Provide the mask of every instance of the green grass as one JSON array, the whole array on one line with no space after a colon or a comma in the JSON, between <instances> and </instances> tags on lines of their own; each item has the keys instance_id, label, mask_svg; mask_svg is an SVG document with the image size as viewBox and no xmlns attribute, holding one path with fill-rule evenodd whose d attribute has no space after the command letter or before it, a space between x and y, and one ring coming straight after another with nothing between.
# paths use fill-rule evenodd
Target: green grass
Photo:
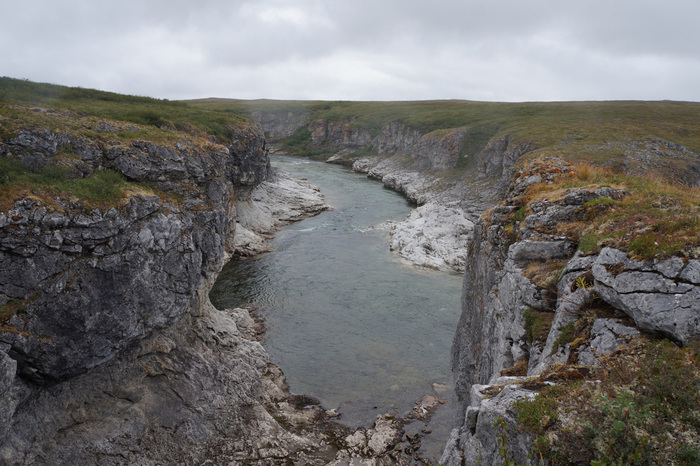
<instances>
[{"instance_id":1,"label":"green grass","mask_svg":"<svg viewBox=\"0 0 700 466\"><path fill-rule=\"evenodd\" d=\"M552 349L549 355L554 355L560 347L570 343L574 341L576 337L576 329L575 322L571 322L563 327L560 334L556 339L553 344Z\"/></svg>"},{"instance_id":2,"label":"green grass","mask_svg":"<svg viewBox=\"0 0 700 466\"><path fill-rule=\"evenodd\" d=\"M45 198L50 198L56 195L60 195L77 198L90 205L112 205L124 196L127 189L136 185L127 182L121 174L107 170L95 172L87 178L76 178L72 176L70 168L59 166L46 166L33 172L10 158L2 157L0 161L0 207L6 210L16 199L29 194L39 195Z\"/></svg>"},{"instance_id":3,"label":"green grass","mask_svg":"<svg viewBox=\"0 0 700 466\"><path fill-rule=\"evenodd\" d=\"M298 155L311 155L314 153L308 149L308 146L312 140L311 134L304 126L298 130L290 137L285 139L282 143L282 147L289 152Z\"/></svg>"},{"instance_id":4,"label":"green grass","mask_svg":"<svg viewBox=\"0 0 700 466\"><path fill-rule=\"evenodd\" d=\"M631 464L635 465L670 464L690 465L697 464L700 457L700 344L696 343L681 349L667 340L655 341L638 341L627 351L602 360L602 364L589 376L594 380L599 380L595 384L576 382L543 389L533 401L519 401L514 404L522 427L537 437L535 448L554 464Z\"/></svg>"},{"instance_id":5,"label":"green grass","mask_svg":"<svg viewBox=\"0 0 700 466\"><path fill-rule=\"evenodd\" d=\"M542 312L529 308L524 311L524 317L526 336L528 343L536 341L543 344L545 343L551 327L554 316L554 314L550 312Z\"/></svg>"},{"instance_id":6,"label":"green grass","mask_svg":"<svg viewBox=\"0 0 700 466\"><path fill-rule=\"evenodd\" d=\"M171 127L184 132L213 136L223 143L233 137L235 128L249 119L231 111L205 110L180 102L120 94L96 90L33 82L5 77L0 77L0 116L10 118L13 112L9 105L19 105L27 107L38 107L72 113L74 117L91 116L154 128ZM0 134L6 139L8 134Z\"/></svg>"},{"instance_id":7,"label":"green grass","mask_svg":"<svg viewBox=\"0 0 700 466\"><path fill-rule=\"evenodd\" d=\"M578 242L578 249L585 253L594 253L607 246L627 251L631 257L644 260L679 255L695 259L700 253L700 188L684 186L668 181L653 173L648 177L620 174L611 169L584 163L574 165L575 171L569 176L563 176L550 184L541 183L530 187L521 200L528 205L546 199L560 199L575 189L590 189L605 186L627 190L628 194L618 201L603 197L583 204L585 221L559 222L551 232ZM523 170L531 170L529 164Z\"/></svg>"}]
</instances>

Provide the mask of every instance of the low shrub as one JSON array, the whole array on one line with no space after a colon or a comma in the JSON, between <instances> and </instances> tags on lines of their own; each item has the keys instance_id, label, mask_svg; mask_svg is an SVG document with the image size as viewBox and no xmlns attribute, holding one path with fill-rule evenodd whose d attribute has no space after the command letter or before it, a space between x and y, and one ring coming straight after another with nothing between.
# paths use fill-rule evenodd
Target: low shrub
<instances>
[{"instance_id":1,"label":"low shrub","mask_svg":"<svg viewBox=\"0 0 700 466\"><path fill-rule=\"evenodd\" d=\"M651 341L642 339L634 341L624 351L603 359L589 376L595 383L580 381L543 389L535 399L518 401L515 405L521 427L537 437L534 447L554 465L565 464L607 465L698 464L700 437L700 343L681 348L667 340Z\"/></svg>"}]
</instances>

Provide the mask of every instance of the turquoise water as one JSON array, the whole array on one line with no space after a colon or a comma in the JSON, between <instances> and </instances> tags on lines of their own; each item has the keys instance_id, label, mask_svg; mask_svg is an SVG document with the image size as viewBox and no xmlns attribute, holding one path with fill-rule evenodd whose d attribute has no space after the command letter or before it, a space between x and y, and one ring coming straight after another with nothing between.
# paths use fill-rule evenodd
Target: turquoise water
<instances>
[{"instance_id":1,"label":"turquoise water","mask_svg":"<svg viewBox=\"0 0 700 466\"><path fill-rule=\"evenodd\" d=\"M459 314L461 276L422 270L405 265L389 249L389 237L385 231L366 229L387 220L403 220L412 209L399 194L383 188L382 184L342 167L303 159L275 156L272 163L296 177L305 178L320 187L333 210L285 227L277 233L273 243L275 250L255 260L233 261L225 267L211 293L212 302L219 308L256 305L267 326L263 343L273 362L283 369L293 393L302 393L318 397L326 408L340 408L343 423L369 426L378 414L396 410L401 414L406 414L423 395L432 394L431 383L452 384L449 363L450 346Z\"/></svg>"}]
</instances>

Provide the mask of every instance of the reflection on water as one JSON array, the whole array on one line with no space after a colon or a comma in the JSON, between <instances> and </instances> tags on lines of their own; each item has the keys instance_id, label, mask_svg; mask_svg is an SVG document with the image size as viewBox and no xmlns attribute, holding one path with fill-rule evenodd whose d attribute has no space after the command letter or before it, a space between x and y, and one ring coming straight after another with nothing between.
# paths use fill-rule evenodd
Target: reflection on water
<instances>
[{"instance_id":1,"label":"reflection on water","mask_svg":"<svg viewBox=\"0 0 700 466\"><path fill-rule=\"evenodd\" d=\"M263 343L271 358L285 372L292 392L318 397L326 408L341 407L343 422L353 425L370 425L376 415L395 409L402 414L409 411L417 399L431 392L431 384L437 382L450 384L449 351L459 312L461 278L455 275L420 270L404 265L389 250L387 232L366 229L387 220L403 220L411 208L400 195L383 188L381 184L337 166L284 157L273 157L273 163L296 177L305 178L320 187L333 210L284 228L274 238L275 251L255 260L230 262L225 268L211 293L212 302L219 308L254 305L260 307L259 314L265 319L267 328Z\"/></svg>"}]
</instances>

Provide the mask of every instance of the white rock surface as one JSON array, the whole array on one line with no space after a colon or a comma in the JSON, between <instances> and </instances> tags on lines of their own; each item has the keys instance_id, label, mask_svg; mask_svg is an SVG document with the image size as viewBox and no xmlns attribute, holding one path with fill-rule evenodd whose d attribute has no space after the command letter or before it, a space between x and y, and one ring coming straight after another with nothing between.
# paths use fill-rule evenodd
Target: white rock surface
<instances>
[{"instance_id":1,"label":"white rock surface","mask_svg":"<svg viewBox=\"0 0 700 466\"><path fill-rule=\"evenodd\" d=\"M407 260L419 266L445 271L452 271L463 272L466 259L466 245L471 239L474 224L466 216L463 210L458 207L445 207L432 201L413 210L406 219L395 226L392 235L391 249Z\"/></svg>"},{"instance_id":2,"label":"white rock surface","mask_svg":"<svg viewBox=\"0 0 700 466\"><path fill-rule=\"evenodd\" d=\"M253 256L269 251L270 247L268 242L269 236L280 226L313 215L330 208L324 201L323 197L318 188L305 181L293 178L288 174L282 171L273 169L271 176L254 189L249 199L236 201L236 211L237 215L236 230L234 241L235 255L240 256Z\"/></svg>"}]
</instances>

